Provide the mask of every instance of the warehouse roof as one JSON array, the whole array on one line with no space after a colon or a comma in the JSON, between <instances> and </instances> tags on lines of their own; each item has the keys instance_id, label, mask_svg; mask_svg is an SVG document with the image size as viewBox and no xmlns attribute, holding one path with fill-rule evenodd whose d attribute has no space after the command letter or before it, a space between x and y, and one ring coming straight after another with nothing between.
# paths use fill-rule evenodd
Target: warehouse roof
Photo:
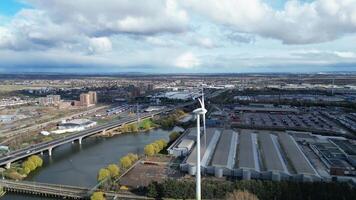
<instances>
[{"instance_id":1,"label":"warehouse roof","mask_svg":"<svg viewBox=\"0 0 356 200\"><path fill-rule=\"evenodd\" d=\"M217 145L216 150L215 150L211 165L215 166L228 167L228 163L229 159L230 158L234 155L230 155L230 149L234 146L233 143L235 142L236 144L236 138L235 136L235 141L233 140L233 137L236 133L231 130L224 130ZM236 151L236 149L233 150Z\"/></svg>"},{"instance_id":2,"label":"warehouse roof","mask_svg":"<svg viewBox=\"0 0 356 200\"><path fill-rule=\"evenodd\" d=\"M197 164L196 163L197 151L196 145L193 150L187 159L186 163L193 165ZM208 128L206 132L207 146L209 146L209 144L214 136L216 129L212 129ZM203 133L202 135L201 133L200 153L201 160L203 157L206 149L205 148Z\"/></svg>"},{"instance_id":3,"label":"warehouse roof","mask_svg":"<svg viewBox=\"0 0 356 200\"><path fill-rule=\"evenodd\" d=\"M179 143L178 148L190 148L193 144L194 146L195 141L194 141L190 139L184 139Z\"/></svg>"},{"instance_id":4,"label":"warehouse roof","mask_svg":"<svg viewBox=\"0 0 356 200\"><path fill-rule=\"evenodd\" d=\"M272 137L274 137L273 135L266 133L260 133L258 137L260 144L259 142L262 151L262 155L265 167L268 171L283 171L287 172L287 171L276 143L275 142Z\"/></svg>"},{"instance_id":5,"label":"warehouse roof","mask_svg":"<svg viewBox=\"0 0 356 200\"><path fill-rule=\"evenodd\" d=\"M239 168L243 168L258 169L257 163L258 161L256 155L256 148L255 144L253 140L253 134L244 132L243 131L240 135L239 140L238 159L238 166Z\"/></svg>"},{"instance_id":6,"label":"warehouse roof","mask_svg":"<svg viewBox=\"0 0 356 200\"><path fill-rule=\"evenodd\" d=\"M285 133L281 133L280 135L279 133L279 140L282 147L285 152L288 159L291 163L293 167L299 175L300 174L304 174L317 175L316 171L314 169L298 146L294 139L289 135Z\"/></svg>"}]
</instances>

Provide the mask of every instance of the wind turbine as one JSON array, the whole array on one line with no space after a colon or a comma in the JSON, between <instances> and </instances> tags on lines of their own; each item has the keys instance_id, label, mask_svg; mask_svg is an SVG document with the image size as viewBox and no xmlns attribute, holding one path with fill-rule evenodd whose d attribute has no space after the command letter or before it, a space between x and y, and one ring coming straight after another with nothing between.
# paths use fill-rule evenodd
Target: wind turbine
<instances>
[{"instance_id":1,"label":"wind turbine","mask_svg":"<svg viewBox=\"0 0 356 200\"><path fill-rule=\"evenodd\" d=\"M207 111L205 108L204 104L204 100L198 99L200 103L201 107L194 110L193 112L196 116L197 122L197 138L196 142L197 152L197 156L196 161L197 159L196 170L196 200L201 200L201 176L200 151L200 115L203 115L203 119L205 119L205 115ZM205 120L204 122L204 133L205 131Z\"/></svg>"},{"instance_id":2,"label":"wind turbine","mask_svg":"<svg viewBox=\"0 0 356 200\"><path fill-rule=\"evenodd\" d=\"M203 115L203 126L204 142L204 149L206 149L206 121L205 112ZM205 105L204 98L205 100L204 95L204 87L202 87L202 97L201 101L200 99L198 99L200 103L202 108L206 110L205 107Z\"/></svg>"}]
</instances>

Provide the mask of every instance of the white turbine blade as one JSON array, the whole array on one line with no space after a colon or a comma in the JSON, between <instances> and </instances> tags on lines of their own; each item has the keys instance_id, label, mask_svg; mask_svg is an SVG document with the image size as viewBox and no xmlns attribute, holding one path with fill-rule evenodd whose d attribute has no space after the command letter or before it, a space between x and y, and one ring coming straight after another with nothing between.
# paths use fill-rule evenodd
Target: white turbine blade
<instances>
[{"instance_id":1,"label":"white turbine blade","mask_svg":"<svg viewBox=\"0 0 356 200\"><path fill-rule=\"evenodd\" d=\"M203 126L204 142L204 149L206 149L206 117L204 112L203 117ZM204 91L204 87L202 87L202 95L201 99L202 97L201 104L202 108L205 109L205 104Z\"/></svg>"},{"instance_id":2,"label":"white turbine blade","mask_svg":"<svg viewBox=\"0 0 356 200\"><path fill-rule=\"evenodd\" d=\"M199 97L198 100L202 108L204 108L204 106L202 101Z\"/></svg>"},{"instance_id":3,"label":"white turbine blade","mask_svg":"<svg viewBox=\"0 0 356 200\"><path fill-rule=\"evenodd\" d=\"M204 88L202 88L202 107L205 108L204 95Z\"/></svg>"},{"instance_id":4,"label":"white turbine blade","mask_svg":"<svg viewBox=\"0 0 356 200\"><path fill-rule=\"evenodd\" d=\"M205 117L206 119L205 114L204 112L203 117L203 126L204 140L204 149L206 149L206 125L205 120L206 122Z\"/></svg>"}]
</instances>

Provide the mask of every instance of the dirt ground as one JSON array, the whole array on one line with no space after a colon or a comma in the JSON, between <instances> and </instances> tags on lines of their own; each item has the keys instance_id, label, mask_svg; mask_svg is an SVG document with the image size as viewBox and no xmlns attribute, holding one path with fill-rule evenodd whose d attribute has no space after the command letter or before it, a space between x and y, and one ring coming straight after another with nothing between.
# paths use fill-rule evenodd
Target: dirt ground
<instances>
[{"instance_id":1,"label":"dirt ground","mask_svg":"<svg viewBox=\"0 0 356 200\"><path fill-rule=\"evenodd\" d=\"M129 172L125 176L120 179L120 184L123 185L134 188L136 188L139 186L146 186L153 181L161 182L168 178L174 178L178 179L184 176L178 169L170 164L172 159L173 158L162 156L164 157L154 157L146 159L138 164Z\"/></svg>"}]
</instances>

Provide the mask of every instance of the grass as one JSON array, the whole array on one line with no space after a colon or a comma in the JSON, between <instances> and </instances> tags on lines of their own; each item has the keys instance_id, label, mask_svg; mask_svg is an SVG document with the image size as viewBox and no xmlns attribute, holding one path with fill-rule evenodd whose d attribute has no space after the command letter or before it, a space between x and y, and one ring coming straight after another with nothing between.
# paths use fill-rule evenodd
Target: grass
<instances>
[{"instance_id":1,"label":"grass","mask_svg":"<svg viewBox=\"0 0 356 200\"><path fill-rule=\"evenodd\" d=\"M145 128L145 126L147 126L151 128L157 127L157 123L156 125L151 119L145 119L141 121L140 122L138 126L140 130L141 128L141 130Z\"/></svg>"}]
</instances>

